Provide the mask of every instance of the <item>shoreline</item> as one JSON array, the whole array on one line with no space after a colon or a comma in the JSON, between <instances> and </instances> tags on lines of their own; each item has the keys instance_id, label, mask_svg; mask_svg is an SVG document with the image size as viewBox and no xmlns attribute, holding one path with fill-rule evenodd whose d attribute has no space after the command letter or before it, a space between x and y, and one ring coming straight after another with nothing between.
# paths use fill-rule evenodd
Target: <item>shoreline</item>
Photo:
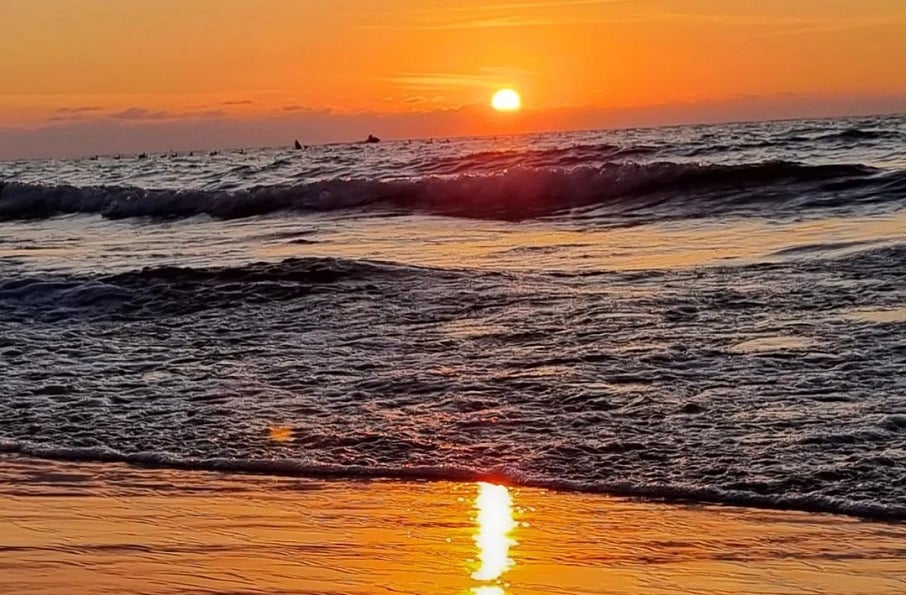
<instances>
[{"instance_id":1,"label":"shoreline","mask_svg":"<svg viewBox=\"0 0 906 595\"><path fill-rule=\"evenodd\" d=\"M315 479L142 468L115 463L58 462L7 455L0 456L0 570L7 593L154 593L474 593L478 595L533 595L545 593L770 594L821 593L840 595L892 595L906 590L906 525L869 523L843 516L717 506L669 504L472 482Z\"/></svg>"},{"instance_id":2,"label":"shoreline","mask_svg":"<svg viewBox=\"0 0 906 595\"><path fill-rule=\"evenodd\" d=\"M892 507L878 503L847 502L819 496L782 496L723 491L718 488L682 488L671 486L635 486L620 482L605 486L592 486L579 481L563 480L550 481L514 478L502 472L480 473L461 468L414 467L403 469L390 469L356 466L340 466L301 463L291 459L183 459L156 453L124 453L101 447L51 447L0 440L0 462L6 457L19 457L68 464L118 464L138 469L193 473L221 473L252 477L270 476L329 481L459 482L464 483L488 482L508 484L518 488L546 490L562 493L636 500L653 504L752 508L767 511L783 511L842 516L868 522L899 523L906 521L906 507Z\"/></svg>"}]
</instances>

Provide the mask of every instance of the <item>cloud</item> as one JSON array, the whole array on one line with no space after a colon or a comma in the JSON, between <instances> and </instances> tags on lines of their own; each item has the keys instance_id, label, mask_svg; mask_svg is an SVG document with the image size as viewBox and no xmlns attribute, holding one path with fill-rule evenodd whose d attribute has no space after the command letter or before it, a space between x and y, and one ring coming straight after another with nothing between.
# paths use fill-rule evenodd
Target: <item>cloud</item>
<instances>
[{"instance_id":1,"label":"cloud","mask_svg":"<svg viewBox=\"0 0 906 595\"><path fill-rule=\"evenodd\" d=\"M452 3L448 6L439 9L434 7L417 10L408 10L390 13L394 16L407 18L412 17L424 19L435 19L439 17L494 12L503 14L518 11L533 11L552 8L589 7L600 7L612 5L641 3L639 0L505 0L488 0L480 4L470 3L466 6L458 6Z\"/></svg>"},{"instance_id":2,"label":"cloud","mask_svg":"<svg viewBox=\"0 0 906 595\"><path fill-rule=\"evenodd\" d=\"M290 114L285 117L299 117L320 116L325 117L332 116L335 111L333 107L324 107L318 108L295 105L282 106L281 111ZM343 113L352 113L344 111Z\"/></svg>"},{"instance_id":3,"label":"cloud","mask_svg":"<svg viewBox=\"0 0 906 595\"><path fill-rule=\"evenodd\" d=\"M227 116L226 112L219 110L208 110L184 112L172 117L178 118L195 119L211 119L222 118Z\"/></svg>"},{"instance_id":4,"label":"cloud","mask_svg":"<svg viewBox=\"0 0 906 595\"><path fill-rule=\"evenodd\" d=\"M501 3L491 2L479 7L479 9L494 10L510 10L544 8L555 7L560 8L570 6L605 5L623 3L627 3L631 0L537 0L539 1L505 2ZM462 7L457 7L450 10L458 10L460 11L467 10ZM468 10L475 10L470 6Z\"/></svg>"},{"instance_id":5,"label":"cloud","mask_svg":"<svg viewBox=\"0 0 906 595\"><path fill-rule=\"evenodd\" d=\"M432 90L454 88L485 88L499 83L500 75L490 74L482 74L474 75L451 73L419 73L402 73L389 77L384 80L407 88L425 90Z\"/></svg>"},{"instance_id":6,"label":"cloud","mask_svg":"<svg viewBox=\"0 0 906 595\"><path fill-rule=\"evenodd\" d=\"M429 96L418 94L420 95L410 95L402 97L398 102L414 107L412 108L431 109L431 106L437 106L446 102L447 98L441 95L435 95Z\"/></svg>"},{"instance_id":7,"label":"cloud","mask_svg":"<svg viewBox=\"0 0 906 595\"><path fill-rule=\"evenodd\" d=\"M254 101L250 100L229 100L227 101L223 101L221 105L228 106L232 106L251 105L255 103Z\"/></svg>"},{"instance_id":8,"label":"cloud","mask_svg":"<svg viewBox=\"0 0 906 595\"><path fill-rule=\"evenodd\" d=\"M54 113L63 114L81 114L90 112L94 112L102 110L102 107L92 106L79 106L77 107L61 107L56 109Z\"/></svg>"},{"instance_id":9,"label":"cloud","mask_svg":"<svg viewBox=\"0 0 906 595\"><path fill-rule=\"evenodd\" d=\"M812 13L775 15L731 5L725 10L704 10L692 7L672 8L670 4L649 0L515 0L499 2L488 0L478 6L452 6L439 10L421 10L398 13L399 19L382 24L362 26L367 29L454 30L547 27L553 26L596 27L624 23L653 22L675 24L697 24L706 26L763 29L772 34L820 33L888 26L903 26L904 14L854 14L845 20L830 14ZM565 9L558 12L551 8Z\"/></svg>"},{"instance_id":10,"label":"cloud","mask_svg":"<svg viewBox=\"0 0 906 595\"><path fill-rule=\"evenodd\" d=\"M76 114L77 115L54 116L49 118L49 121L54 122L74 121L85 120L86 118L85 116Z\"/></svg>"},{"instance_id":11,"label":"cloud","mask_svg":"<svg viewBox=\"0 0 906 595\"><path fill-rule=\"evenodd\" d=\"M456 21L445 23L422 25L414 28L433 30L482 29L518 27L541 27L557 25L580 24L586 24L590 22L578 19L546 18L535 18L513 15L492 18Z\"/></svg>"},{"instance_id":12,"label":"cloud","mask_svg":"<svg viewBox=\"0 0 906 595\"><path fill-rule=\"evenodd\" d=\"M884 17L878 18L851 19L844 22L840 21L806 20L787 22L787 28L767 32L765 35L772 36L835 33L868 29L891 27L901 27L906 26L906 17Z\"/></svg>"},{"instance_id":13,"label":"cloud","mask_svg":"<svg viewBox=\"0 0 906 595\"><path fill-rule=\"evenodd\" d=\"M523 69L484 67L477 73L438 73L416 72L402 72L380 79L412 91L409 95L414 97L429 96L437 96L436 92L456 88L487 89L504 84L511 84L537 76L533 71Z\"/></svg>"},{"instance_id":14,"label":"cloud","mask_svg":"<svg viewBox=\"0 0 906 595\"><path fill-rule=\"evenodd\" d=\"M637 20L638 16L628 16L617 13L603 15L600 8L637 3L641 0L513 0L501 2L487 1L480 5L458 6L454 4L438 10L434 8L393 13L397 18L381 24L361 25L363 29L451 30L521 27L540 27L570 25L600 25L631 20ZM550 9L577 9L564 10L559 14Z\"/></svg>"},{"instance_id":15,"label":"cloud","mask_svg":"<svg viewBox=\"0 0 906 595\"><path fill-rule=\"evenodd\" d=\"M139 107L133 107L125 110L109 114L108 118L116 120L133 121L155 121L175 119L214 119L226 117L228 115L222 110L203 110L174 113L166 111L154 111Z\"/></svg>"},{"instance_id":16,"label":"cloud","mask_svg":"<svg viewBox=\"0 0 906 595\"><path fill-rule=\"evenodd\" d=\"M151 111L147 109L138 107L133 107L122 111L109 114L109 118L121 120L161 120L173 117L170 113L163 111Z\"/></svg>"}]
</instances>

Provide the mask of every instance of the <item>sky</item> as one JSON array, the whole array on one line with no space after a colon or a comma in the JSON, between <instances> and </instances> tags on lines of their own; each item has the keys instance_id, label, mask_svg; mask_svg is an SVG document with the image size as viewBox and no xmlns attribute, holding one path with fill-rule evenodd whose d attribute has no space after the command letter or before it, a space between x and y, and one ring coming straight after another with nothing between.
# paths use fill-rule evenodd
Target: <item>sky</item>
<instances>
[{"instance_id":1,"label":"sky","mask_svg":"<svg viewBox=\"0 0 906 595\"><path fill-rule=\"evenodd\" d=\"M0 0L0 159L236 147L359 140L372 133L389 139L879 113L906 112L906 0ZM524 110L513 114L494 113L488 105L493 91L512 86L523 95Z\"/></svg>"}]
</instances>

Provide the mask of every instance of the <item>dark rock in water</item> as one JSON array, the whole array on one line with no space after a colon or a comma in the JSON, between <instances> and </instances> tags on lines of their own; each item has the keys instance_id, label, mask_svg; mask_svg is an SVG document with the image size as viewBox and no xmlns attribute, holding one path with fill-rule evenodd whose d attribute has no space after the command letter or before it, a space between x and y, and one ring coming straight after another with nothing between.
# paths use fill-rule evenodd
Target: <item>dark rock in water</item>
<instances>
[{"instance_id":1,"label":"dark rock in water","mask_svg":"<svg viewBox=\"0 0 906 595\"><path fill-rule=\"evenodd\" d=\"M295 140L294 144L294 148L297 150L301 150L303 147L303 145L297 140Z\"/></svg>"},{"instance_id":2,"label":"dark rock in water","mask_svg":"<svg viewBox=\"0 0 906 595\"><path fill-rule=\"evenodd\" d=\"M373 135L369 135L365 141L363 142L370 144L378 143L381 142L381 139Z\"/></svg>"}]
</instances>

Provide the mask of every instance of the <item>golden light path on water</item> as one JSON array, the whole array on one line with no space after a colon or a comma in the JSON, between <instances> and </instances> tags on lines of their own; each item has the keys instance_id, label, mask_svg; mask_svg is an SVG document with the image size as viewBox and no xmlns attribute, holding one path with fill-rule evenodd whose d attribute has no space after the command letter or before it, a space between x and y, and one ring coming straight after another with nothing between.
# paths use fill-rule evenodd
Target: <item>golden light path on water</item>
<instances>
[{"instance_id":1,"label":"golden light path on water","mask_svg":"<svg viewBox=\"0 0 906 595\"><path fill-rule=\"evenodd\" d=\"M472 579L489 582L498 580L514 563L509 555L510 547L516 543L509 535L516 526L513 516L512 500L508 488L504 486L482 482L478 484L479 490L475 503L477 514L476 522L478 527L474 539L478 549L479 568L472 574ZM504 590L497 586L481 586L472 590L475 595L504 595Z\"/></svg>"}]
</instances>

